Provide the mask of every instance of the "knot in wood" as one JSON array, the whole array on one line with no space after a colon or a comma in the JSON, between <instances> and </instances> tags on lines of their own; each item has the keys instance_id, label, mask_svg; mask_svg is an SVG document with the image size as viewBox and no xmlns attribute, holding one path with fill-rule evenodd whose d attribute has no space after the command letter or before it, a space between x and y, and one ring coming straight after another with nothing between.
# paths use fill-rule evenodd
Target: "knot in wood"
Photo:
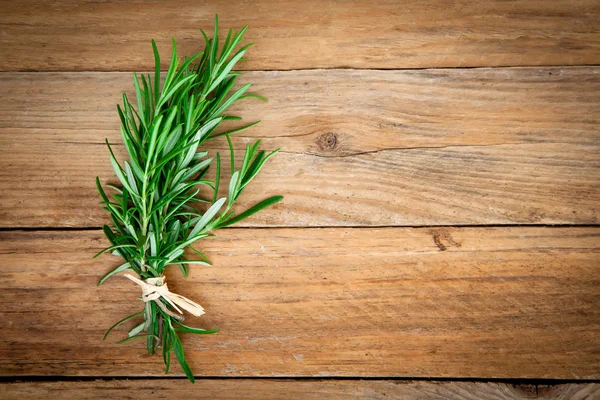
<instances>
[{"instance_id":1,"label":"knot in wood","mask_svg":"<svg viewBox=\"0 0 600 400\"><path fill-rule=\"evenodd\" d=\"M330 132L323 134L318 138L316 142L320 150L325 151L327 151L332 150L336 148L338 142L337 135L331 132Z\"/></svg>"}]
</instances>

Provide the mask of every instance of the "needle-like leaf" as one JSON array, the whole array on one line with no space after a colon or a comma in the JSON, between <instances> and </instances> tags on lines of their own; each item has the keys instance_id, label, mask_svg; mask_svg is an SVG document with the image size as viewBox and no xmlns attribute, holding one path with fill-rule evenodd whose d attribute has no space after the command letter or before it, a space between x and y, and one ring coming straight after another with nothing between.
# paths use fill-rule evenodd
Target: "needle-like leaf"
<instances>
[{"instance_id":1,"label":"needle-like leaf","mask_svg":"<svg viewBox=\"0 0 600 400\"><path fill-rule=\"evenodd\" d=\"M138 316L142 315L145 312L141 311L143 312L138 312L128 316L119 321L111 327L108 330L105 334L103 338L105 340L113 329L117 327L123 323L129 320Z\"/></svg>"}]
</instances>

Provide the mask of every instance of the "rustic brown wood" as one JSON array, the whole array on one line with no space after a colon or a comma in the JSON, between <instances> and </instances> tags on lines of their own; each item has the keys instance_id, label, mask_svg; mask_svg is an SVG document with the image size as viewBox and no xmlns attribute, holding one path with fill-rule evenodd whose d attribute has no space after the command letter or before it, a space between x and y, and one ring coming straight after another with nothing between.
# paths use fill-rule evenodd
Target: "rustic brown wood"
<instances>
[{"instance_id":1,"label":"rustic brown wood","mask_svg":"<svg viewBox=\"0 0 600 400\"><path fill-rule=\"evenodd\" d=\"M538 399L562 399L566 400L577 399L592 399L600 398L600 385L596 383L590 384L578 384L556 385L539 385L536 387Z\"/></svg>"},{"instance_id":2,"label":"rustic brown wood","mask_svg":"<svg viewBox=\"0 0 600 400\"><path fill-rule=\"evenodd\" d=\"M336 381L332 380L312 381L277 380L234 380L198 380L195 385L187 384L180 380L132 380L77 382L24 382L0 384L0 395L4 400L17 399L49 399L60 398L65 400L76 399L138 399L142 398L163 399L196 399L215 398L227 400L278 399L369 399L378 400L399 398L409 400L429 399L467 400L492 399L496 400L537 399L592 399L600 394L600 384L562 384L544 387L538 396L539 389L534 385L512 385L499 383L450 382L376 381Z\"/></svg>"},{"instance_id":3,"label":"rustic brown wood","mask_svg":"<svg viewBox=\"0 0 600 400\"><path fill-rule=\"evenodd\" d=\"M176 5L166 2L120 2L32 1L21 0L7 2L0 17L0 70L100 70L104 71L149 69L153 67L150 39L154 38L166 55L170 50L171 37L177 37L182 54L190 55L201 50L202 41L199 28L211 30L215 13L220 13L222 28L251 26L246 36L249 42L258 42L243 68L258 70L346 67L357 68L402 68L600 64L600 4L594 0L535 0L471 2L466 0L449 3L442 0L418 1L395 0L326 2L321 1L269 0L253 5L222 1L214 2L178 1Z\"/></svg>"},{"instance_id":4,"label":"rustic brown wood","mask_svg":"<svg viewBox=\"0 0 600 400\"><path fill-rule=\"evenodd\" d=\"M263 137L266 149L283 149L243 196L248 205L270 194L284 194L284 202L246 221L247 226L424 225L539 223L546 224L598 224L600 188L600 67L578 68L531 68L409 71L304 71L247 73L245 79L256 83L256 90L270 98L269 104L249 100L235 111L249 120L262 119L264 123L237 136L236 146L242 148L247 141ZM130 73L5 73L0 76L0 145L0 227L98 227L109 218L99 205L93 178L98 175L105 181L114 178L103 141L106 136L114 143L121 143L115 106L122 90L132 87ZM225 148L224 140L211 145L211 150ZM119 155L124 156L124 148L117 146Z\"/></svg>"},{"instance_id":5,"label":"rustic brown wood","mask_svg":"<svg viewBox=\"0 0 600 400\"><path fill-rule=\"evenodd\" d=\"M186 354L197 376L241 376L468 377L600 379L600 228L481 228L426 228L230 229L200 243L215 266L194 268L186 281L175 269L168 276L170 289L203 304L208 313L199 320L188 319L189 323L206 328L221 327L221 333L199 337L183 336ZM0 336L0 376L52 375L67 376L162 376L162 359L145 357L143 343L114 344L127 331L123 327L107 341L100 340L105 330L119 319L140 309L139 288L120 276L97 288L93 287L101 275L119 262L109 255L93 261L90 257L107 243L101 231L24 232L19 230L0 232L0 263L3 272ZM181 376L178 366L172 372Z\"/></svg>"}]
</instances>

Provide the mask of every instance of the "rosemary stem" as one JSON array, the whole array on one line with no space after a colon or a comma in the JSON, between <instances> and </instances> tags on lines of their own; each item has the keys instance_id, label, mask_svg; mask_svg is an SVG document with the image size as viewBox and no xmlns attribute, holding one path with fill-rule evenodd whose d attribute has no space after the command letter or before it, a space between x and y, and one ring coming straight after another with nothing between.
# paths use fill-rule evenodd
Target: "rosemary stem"
<instances>
[{"instance_id":1,"label":"rosemary stem","mask_svg":"<svg viewBox=\"0 0 600 400\"><path fill-rule=\"evenodd\" d=\"M164 313L181 322L183 322L184 318L184 316L173 312L166 307L166 305L159 300L153 300Z\"/></svg>"}]
</instances>

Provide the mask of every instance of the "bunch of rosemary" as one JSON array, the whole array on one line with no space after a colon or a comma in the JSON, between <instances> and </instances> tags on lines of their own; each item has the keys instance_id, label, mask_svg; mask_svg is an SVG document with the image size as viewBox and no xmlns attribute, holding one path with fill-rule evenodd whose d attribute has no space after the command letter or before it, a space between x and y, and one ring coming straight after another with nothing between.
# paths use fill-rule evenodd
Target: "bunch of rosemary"
<instances>
[{"instance_id":1,"label":"bunch of rosemary","mask_svg":"<svg viewBox=\"0 0 600 400\"><path fill-rule=\"evenodd\" d=\"M260 96L248 93L249 83L234 91L238 72L231 71L251 44L236 50L247 27L235 33L230 29L224 43L219 47L218 16L215 20L214 38L210 38L202 31L205 42L205 51L181 60L177 55L175 39L170 65L161 85L160 57L156 44L152 40L155 62L154 77L141 75L141 81L134 73L134 84L137 100L137 111L123 93L123 107L117 106L121 124L120 132L130 159L119 164L107 140L112 165L122 187L107 185L116 192L109 198L96 177L97 187L106 210L111 214L113 226L104 225L103 230L111 245L95 256L110 252L124 259L125 263L106 274L97 284L122 271L133 270L143 280L161 277L168 266L177 264L185 277L191 264L210 265L206 257L191 245L198 240L210 236L212 231L236 223L281 200L281 196L271 197L236 215L231 208L247 186L276 151L268 153L259 149L260 141L247 146L241 166L236 169L231 134L253 126L260 121L222 133L214 133L222 121L242 119L227 114L228 108L238 100L250 97L266 100ZM172 351L189 380L195 380L185 358L179 333L211 334L219 331L194 328L182 324L183 319L163 297L145 303L144 309L121 320L108 330L105 337L118 325L141 315L145 320L132 329L122 342L145 337L149 355L160 346L168 374ZM229 148L231 176L226 197L218 197L221 178L221 163L218 151L214 160L198 149L205 141L222 136L226 137ZM206 175L215 160L215 180L206 179ZM189 260L183 252L187 247L199 256ZM213 194L202 197L199 193L203 185Z\"/></svg>"}]
</instances>

